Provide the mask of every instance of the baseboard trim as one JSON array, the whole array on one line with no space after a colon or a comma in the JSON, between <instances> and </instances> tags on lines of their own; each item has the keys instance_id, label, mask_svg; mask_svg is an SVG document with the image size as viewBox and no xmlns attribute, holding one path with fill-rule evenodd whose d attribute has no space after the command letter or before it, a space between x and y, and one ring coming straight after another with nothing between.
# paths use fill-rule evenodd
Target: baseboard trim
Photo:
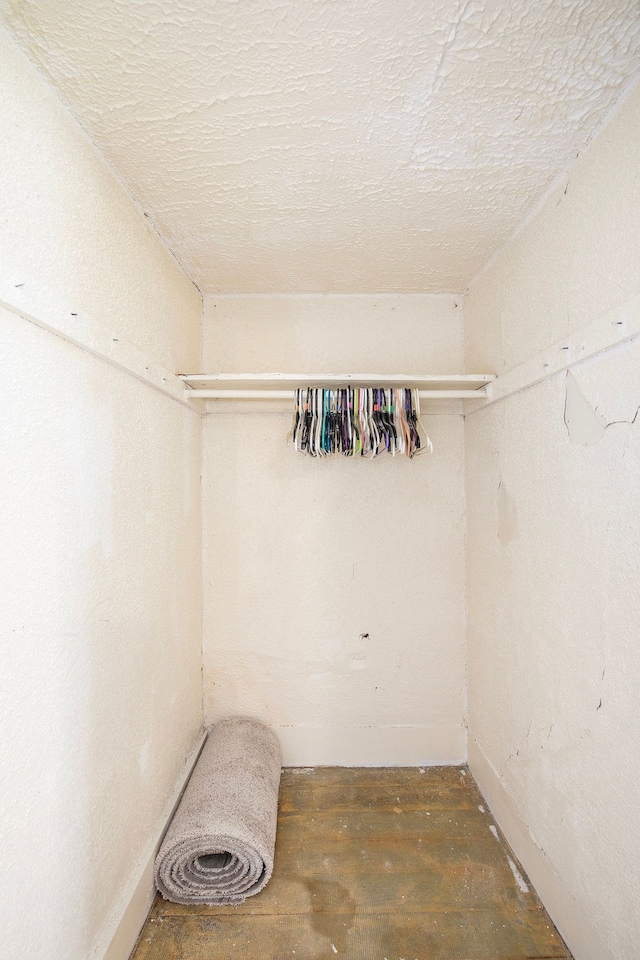
<instances>
[{"instance_id":1,"label":"baseboard trim","mask_svg":"<svg viewBox=\"0 0 640 960\"><path fill-rule=\"evenodd\" d=\"M442 727L422 727L404 726L339 728L274 726L282 747L283 765L288 767L325 766L391 766L450 765L466 762L466 728L461 725Z\"/></svg>"},{"instance_id":2,"label":"baseboard trim","mask_svg":"<svg viewBox=\"0 0 640 960\"><path fill-rule=\"evenodd\" d=\"M156 891L154 880L154 862L161 843L186 786L192 771L203 747L207 736L205 731L199 738L189 756L167 805L158 830L155 836L150 842L145 853L125 890L112 919L91 955L92 960L129 960L154 899Z\"/></svg>"},{"instance_id":3,"label":"baseboard trim","mask_svg":"<svg viewBox=\"0 0 640 960\"><path fill-rule=\"evenodd\" d=\"M466 762L466 729L462 726L438 727L399 727L323 728L299 727L274 727L282 746L284 766L389 766L451 765ZM160 827L127 886L112 920L91 954L91 960L129 960L155 896L153 869L156 855L206 739L206 731L201 736L192 751L169 801Z\"/></svg>"},{"instance_id":4,"label":"baseboard trim","mask_svg":"<svg viewBox=\"0 0 640 960\"><path fill-rule=\"evenodd\" d=\"M468 745L468 760L469 768L495 819L528 875L535 889L565 942L576 960L616 960L602 942L600 936L568 890L543 851L534 841L515 804L495 770L475 739L470 734Z\"/></svg>"}]
</instances>

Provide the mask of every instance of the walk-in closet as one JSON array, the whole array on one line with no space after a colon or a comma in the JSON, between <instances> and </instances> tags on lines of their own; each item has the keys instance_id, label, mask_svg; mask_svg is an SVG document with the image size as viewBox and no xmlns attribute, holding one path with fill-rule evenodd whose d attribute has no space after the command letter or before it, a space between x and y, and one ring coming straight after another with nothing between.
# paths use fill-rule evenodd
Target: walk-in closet
<instances>
[{"instance_id":1,"label":"walk-in closet","mask_svg":"<svg viewBox=\"0 0 640 960\"><path fill-rule=\"evenodd\" d=\"M0 960L638 960L640 938L640 413L640 8L633 0L0 0L0 180L1 530Z\"/></svg>"}]
</instances>

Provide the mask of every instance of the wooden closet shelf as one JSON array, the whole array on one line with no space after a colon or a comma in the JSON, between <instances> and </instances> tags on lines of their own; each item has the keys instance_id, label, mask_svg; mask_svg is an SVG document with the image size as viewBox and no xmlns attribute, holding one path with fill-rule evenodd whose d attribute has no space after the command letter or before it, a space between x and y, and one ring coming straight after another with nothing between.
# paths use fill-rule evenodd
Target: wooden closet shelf
<instances>
[{"instance_id":1,"label":"wooden closet shelf","mask_svg":"<svg viewBox=\"0 0 640 960\"><path fill-rule=\"evenodd\" d=\"M284 399L292 397L294 390L309 387L404 387L418 389L422 399L479 399L486 395L486 385L496 378L493 374L434 375L386 374L303 374L269 373L241 374L222 373L180 375L186 386L186 397L195 399Z\"/></svg>"}]
</instances>

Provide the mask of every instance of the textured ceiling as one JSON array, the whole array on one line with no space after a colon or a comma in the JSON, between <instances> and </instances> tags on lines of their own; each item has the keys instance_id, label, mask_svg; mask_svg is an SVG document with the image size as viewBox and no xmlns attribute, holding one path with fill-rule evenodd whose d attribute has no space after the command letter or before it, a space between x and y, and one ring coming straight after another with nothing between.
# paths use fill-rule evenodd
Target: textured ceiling
<instances>
[{"instance_id":1,"label":"textured ceiling","mask_svg":"<svg viewBox=\"0 0 640 960\"><path fill-rule=\"evenodd\" d=\"M205 292L374 292L460 291L522 221L551 182L585 144L638 66L640 51L639 0L148 0L0 0L0 9L11 32L50 81L129 188L187 272Z\"/></svg>"}]
</instances>

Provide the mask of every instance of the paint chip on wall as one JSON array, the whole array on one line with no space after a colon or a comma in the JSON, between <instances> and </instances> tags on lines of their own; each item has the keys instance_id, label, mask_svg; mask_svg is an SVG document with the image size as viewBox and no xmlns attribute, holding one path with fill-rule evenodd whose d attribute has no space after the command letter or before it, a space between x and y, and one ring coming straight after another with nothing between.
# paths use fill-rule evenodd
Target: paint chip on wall
<instances>
[{"instance_id":1,"label":"paint chip on wall","mask_svg":"<svg viewBox=\"0 0 640 960\"><path fill-rule=\"evenodd\" d=\"M507 490L504 482L501 478L498 488L498 536L502 545L505 546L510 542L519 538L519 533L516 503Z\"/></svg>"},{"instance_id":2,"label":"paint chip on wall","mask_svg":"<svg viewBox=\"0 0 640 960\"><path fill-rule=\"evenodd\" d=\"M581 393L577 383L571 372L567 371L565 386L566 397L565 402L564 418L570 440L575 443L586 445L594 445L601 441L605 433L606 426Z\"/></svg>"}]
</instances>

